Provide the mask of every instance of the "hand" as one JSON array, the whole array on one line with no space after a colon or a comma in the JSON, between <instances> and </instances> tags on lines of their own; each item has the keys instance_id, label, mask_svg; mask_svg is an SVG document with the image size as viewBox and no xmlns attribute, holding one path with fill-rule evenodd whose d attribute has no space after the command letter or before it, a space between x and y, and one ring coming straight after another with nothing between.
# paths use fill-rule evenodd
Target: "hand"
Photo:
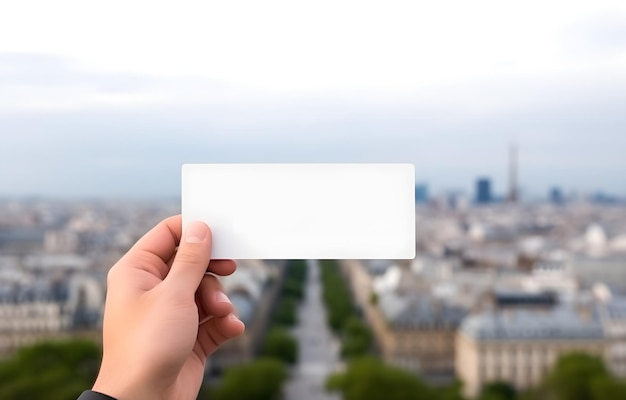
<instances>
[{"instance_id":1,"label":"hand","mask_svg":"<svg viewBox=\"0 0 626 400\"><path fill-rule=\"evenodd\" d=\"M217 275L229 275L235 271L236 265L233 260L210 260L212 237L208 226L200 221L190 224L181 240L181 215L163 221L145 235L109 271L107 281L108 286L103 325L103 360L93 390L123 400L162 399L196 399L202 382L207 357L226 341L243 333L244 325L233 313L233 308L215 275L204 275L207 270Z\"/></svg>"}]
</instances>

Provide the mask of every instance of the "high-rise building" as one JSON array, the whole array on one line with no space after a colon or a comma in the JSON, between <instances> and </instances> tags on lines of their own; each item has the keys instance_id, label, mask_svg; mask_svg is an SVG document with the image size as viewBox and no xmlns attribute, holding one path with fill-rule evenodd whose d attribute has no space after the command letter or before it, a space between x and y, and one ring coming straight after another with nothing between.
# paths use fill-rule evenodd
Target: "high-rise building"
<instances>
[{"instance_id":1,"label":"high-rise building","mask_svg":"<svg viewBox=\"0 0 626 400\"><path fill-rule=\"evenodd\" d=\"M416 184L415 187L415 202L416 204L421 203L426 203L428 200L428 187L427 185L422 183L423 184Z\"/></svg>"},{"instance_id":2,"label":"high-rise building","mask_svg":"<svg viewBox=\"0 0 626 400\"><path fill-rule=\"evenodd\" d=\"M476 183L476 202L480 204L484 204L492 202L491 184L491 180L488 178L479 178Z\"/></svg>"},{"instance_id":3,"label":"high-rise building","mask_svg":"<svg viewBox=\"0 0 626 400\"><path fill-rule=\"evenodd\" d=\"M556 187L551 188L549 196L550 201L554 204L561 204L564 202L564 198L562 192L560 188L555 186Z\"/></svg>"}]
</instances>

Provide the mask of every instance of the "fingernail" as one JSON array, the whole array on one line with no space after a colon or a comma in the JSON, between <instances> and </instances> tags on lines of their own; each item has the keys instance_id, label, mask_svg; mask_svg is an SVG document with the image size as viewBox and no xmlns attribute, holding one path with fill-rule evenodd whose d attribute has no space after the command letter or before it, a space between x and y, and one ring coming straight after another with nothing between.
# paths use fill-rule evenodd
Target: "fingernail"
<instances>
[{"instance_id":1,"label":"fingernail","mask_svg":"<svg viewBox=\"0 0 626 400\"><path fill-rule=\"evenodd\" d=\"M185 236L185 241L188 243L200 243L204 241L207 236L209 229L207 225L202 222L197 221L190 224L187 228Z\"/></svg>"},{"instance_id":2,"label":"fingernail","mask_svg":"<svg viewBox=\"0 0 626 400\"><path fill-rule=\"evenodd\" d=\"M215 293L215 299L217 303L226 303L230 304L231 302L225 293L219 291Z\"/></svg>"},{"instance_id":3,"label":"fingernail","mask_svg":"<svg viewBox=\"0 0 626 400\"><path fill-rule=\"evenodd\" d=\"M235 314L231 313L230 315L229 313L229 319L232 320L239 320L237 316Z\"/></svg>"}]
</instances>

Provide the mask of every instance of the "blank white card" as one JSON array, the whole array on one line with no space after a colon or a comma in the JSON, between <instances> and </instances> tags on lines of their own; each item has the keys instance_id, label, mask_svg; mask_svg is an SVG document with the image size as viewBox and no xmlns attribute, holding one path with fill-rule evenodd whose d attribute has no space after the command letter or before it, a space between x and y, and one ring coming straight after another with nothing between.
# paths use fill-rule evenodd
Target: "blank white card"
<instances>
[{"instance_id":1,"label":"blank white card","mask_svg":"<svg viewBox=\"0 0 626 400\"><path fill-rule=\"evenodd\" d=\"M211 227L213 235L212 259L412 259L415 255L415 237L414 166L410 164L185 164L182 168L182 206L183 228L195 220L203 221Z\"/></svg>"}]
</instances>

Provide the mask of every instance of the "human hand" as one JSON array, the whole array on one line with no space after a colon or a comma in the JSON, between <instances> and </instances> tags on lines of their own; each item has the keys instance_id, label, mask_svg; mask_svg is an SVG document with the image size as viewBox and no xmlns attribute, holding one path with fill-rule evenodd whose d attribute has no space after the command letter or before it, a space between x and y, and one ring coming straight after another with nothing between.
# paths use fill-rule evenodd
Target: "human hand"
<instances>
[{"instance_id":1,"label":"human hand","mask_svg":"<svg viewBox=\"0 0 626 400\"><path fill-rule=\"evenodd\" d=\"M244 325L233 313L233 308L215 275L204 275L207 270L217 275L229 275L235 271L236 265L233 260L210 260L212 237L207 225L200 222L190 224L181 240L181 215L165 219L139 240L109 271L107 281L108 286L103 325L103 360L93 390L121 400L164 399L196 399L202 382L207 357L226 341L243 333Z\"/></svg>"}]
</instances>

